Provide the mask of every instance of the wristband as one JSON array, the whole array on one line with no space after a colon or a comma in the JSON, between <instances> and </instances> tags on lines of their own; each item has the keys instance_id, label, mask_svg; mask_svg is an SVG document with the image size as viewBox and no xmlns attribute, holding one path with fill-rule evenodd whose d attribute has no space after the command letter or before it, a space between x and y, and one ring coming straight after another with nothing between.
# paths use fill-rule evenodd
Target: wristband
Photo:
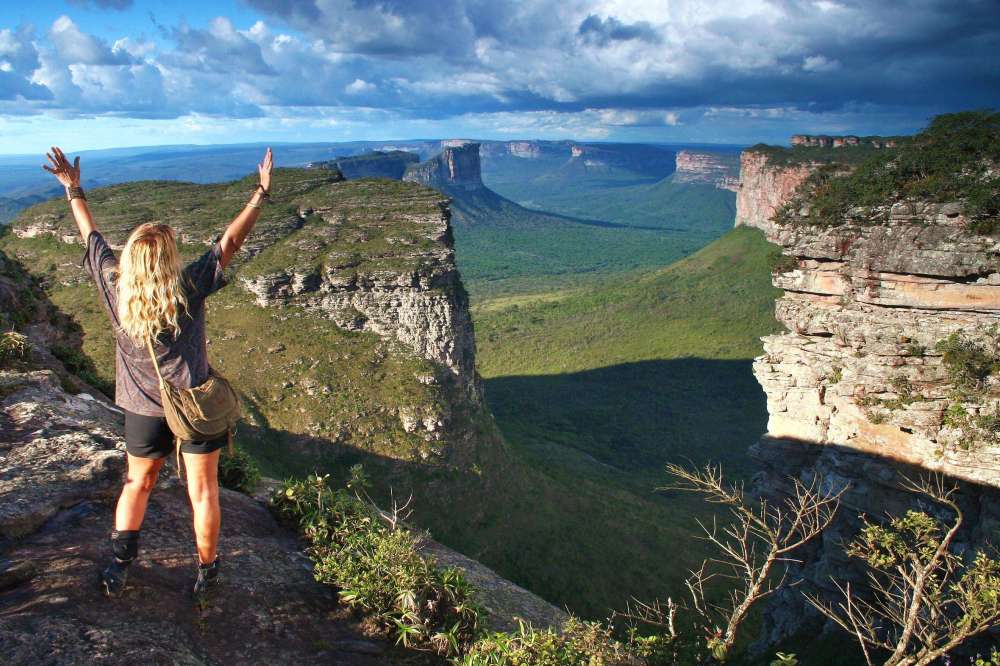
<instances>
[{"instance_id":1,"label":"wristband","mask_svg":"<svg viewBox=\"0 0 1000 666\"><path fill-rule=\"evenodd\" d=\"M258 184L255 189L255 193L259 191L264 198L269 198L270 196L269 190L265 189L262 184Z\"/></svg>"},{"instance_id":2,"label":"wristband","mask_svg":"<svg viewBox=\"0 0 1000 666\"><path fill-rule=\"evenodd\" d=\"M86 201L86 197L83 189L79 186L67 186L66 189L67 200L71 201L76 198L79 198Z\"/></svg>"}]
</instances>

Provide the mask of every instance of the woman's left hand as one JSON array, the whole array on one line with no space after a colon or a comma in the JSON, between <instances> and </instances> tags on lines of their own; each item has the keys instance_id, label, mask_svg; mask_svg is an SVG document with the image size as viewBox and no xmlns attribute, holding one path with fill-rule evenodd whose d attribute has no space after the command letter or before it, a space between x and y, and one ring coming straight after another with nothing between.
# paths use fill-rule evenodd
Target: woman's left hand
<instances>
[{"instance_id":1,"label":"woman's left hand","mask_svg":"<svg viewBox=\"0 0 1000 666\"><path fill-rule=\"evenodd\" d=\"M273 165L272 152L270 148L267 148L265 155L262 161L258 166L260 184L266 192L270 192L271 180L271 176Z\"/></svg>"},{"instance_id":2,"label":"woman's left hand","mask_svg":"<svg viewBox=\"0 0 1000 666\"><path fill-rule=\"evenodd\" d=\"M80 156L76 157L73 164L70 163L59 147L51 147L52 153L45 153L52 166L44 165L41 167L51 173L56 177L63 186L67 188L80 186Z\"/></svg>"}]
</instances>

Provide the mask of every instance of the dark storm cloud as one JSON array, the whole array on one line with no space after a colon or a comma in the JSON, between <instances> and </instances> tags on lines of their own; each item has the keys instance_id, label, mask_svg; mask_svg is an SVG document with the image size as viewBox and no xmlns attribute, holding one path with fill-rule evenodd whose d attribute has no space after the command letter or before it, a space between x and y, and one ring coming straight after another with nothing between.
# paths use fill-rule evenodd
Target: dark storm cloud
<instances>
[{"instance_id":1,"label":"dark storm cloud","mask_svg":"<svg viewBox=\"0 0 1000 666\"><path fill-rule=\"evenodd\" d=\"M92 5L104 9L112 9L122 11L133 7L133 0L69 0L71 4L82 7L86 7Z\"/></svg>"},{"instance_id":2,"label":"dark storm cloud","mask_svg":"<svg viewBox=\"0 0 1000 666\"><path fill-rule=\"evenodd\" d=\"M408 119L439 119L459 115L588 113L607 125L676 124L714 109L756 110L768 117L797 110L818 114L852 113L857 109L906 109L920 119L935 111L1000 105L1000 11L996 0L902 0L894 2L847 0L751 0L729 4L700 0L622 4L608 0L443 0L423 3L406 0L242 0L261 12L262 22L239 26L222 16L202 25L160 26L157 45L130 35L108 41L80 30L69 17L58 17L40 40L24 31L0 30L0 100L23 98L66 113L124 113L172 117L194 112L244 118L268 114L296 114L307 108L374 109Z\"/></svg>"},{"instance_id":3,"label":"dark storm cloud","mask_svg":"<svg viewBox=\"0 0 1000 666\"><path fill-rule=\"evenodd\" d=\"M648 22L643 21L632 24L626 24L613 17L603 19L596 15L591 14L580 24L577 33L586 39L598 44L603 45L616 41L639 40L654 44L661 41L660 37Z\"/></svg>"}]
</instances>

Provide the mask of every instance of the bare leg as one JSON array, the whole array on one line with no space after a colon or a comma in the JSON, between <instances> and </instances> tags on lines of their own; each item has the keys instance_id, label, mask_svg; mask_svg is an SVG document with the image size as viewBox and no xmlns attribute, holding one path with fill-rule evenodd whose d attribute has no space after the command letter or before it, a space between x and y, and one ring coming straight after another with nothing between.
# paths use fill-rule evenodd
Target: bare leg
<instances>
[{"instance_id":1,"label":"bare leg","mask_svg":"<svg viewBox=\"0 0 1000 666\"><path fill-rule=\"evenodd\" d=\"M182 453L187 477L188 492L193 511L193 519L198 555L201 564L210 564L216 559L218 539L221 521L219 502L218 467L220 449L208 454Z\"/></svg>"},{"instance_id":2,"label":"bare leg","mask_svg":"<svg viewBox=\"0 0 1000 666\"><path fill-rule=\"evenodd\" d=\"M164 463L164 458L154 459L142 458L127 454L127 462L126 479L116 507L115 526L116 530L139 530L142 524L151 492L155 485L160 470Z\"/></svg>"}]
</instances>

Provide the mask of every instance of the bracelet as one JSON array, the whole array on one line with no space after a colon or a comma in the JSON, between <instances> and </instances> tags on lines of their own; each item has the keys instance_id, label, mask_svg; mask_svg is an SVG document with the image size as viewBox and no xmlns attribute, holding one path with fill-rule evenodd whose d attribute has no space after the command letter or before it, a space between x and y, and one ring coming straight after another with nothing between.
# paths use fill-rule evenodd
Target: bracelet
<instances>
[{"instance_id":1,"label":"bracelet","mask_svg":"<svg viewBox=\"0 0 1000 666\"><path fill-rule=\"evenodd\" d=\"M66 186L67 201L71 201L76 198L86 201L86 197L83 189L79 186Z\"/></svg>"},{"instance_id":2,"label":"bracelet","mask_svg":"<svg viewBox=\"0 0 1000 666\"><path fill-rule=\"evenodd\" d=\"M262 184L258 184L256 188L255 187L254 193L259 191L264 198L269 198L270 196L269 190L265 189Z\"/></svg>"},{"instance_id":3,"label":"bracelet","mask_svg":"<svg viewBox=\"0 0 1000 666\"><path fill-rule=\"evenodd\" d=\"M253 208L261 209L263 207L259 204L256 204L252 202L247 202L246 206Z\"/></svg>"}]
</instances>

